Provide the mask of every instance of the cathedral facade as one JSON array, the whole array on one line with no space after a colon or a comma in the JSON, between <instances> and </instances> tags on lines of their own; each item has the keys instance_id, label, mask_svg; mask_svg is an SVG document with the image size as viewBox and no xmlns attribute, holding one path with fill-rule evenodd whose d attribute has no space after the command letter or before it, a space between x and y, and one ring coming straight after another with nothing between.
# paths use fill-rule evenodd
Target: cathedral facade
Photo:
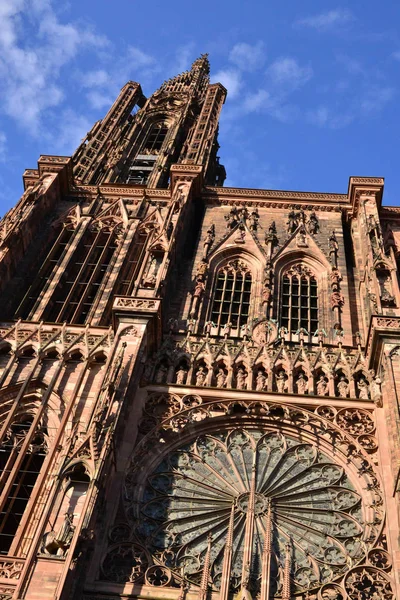
<instances>
[{"instance_id":1,"label":"cathedral facade","mask_svg":"<svg viewBox=\"0 0 400 600\"><path fill-rule=\"evenodd\" d=\"M186 72L166 82L147 99L138 83L128 82L105 117L94 125L72 157L40 156L37 169L24 171L25 193L0 222L0 506L0 599L5 600L114 600L124 598L187 600L394 600L400 597L399 509L400 505L400 292L399 288L400 208L382 206L383 179L351 176L346 194L224 188L225 171L218 158L218 120L227 92L221 84L210 84L208 58L202 55Z\"/></svg>"}]
</instances>

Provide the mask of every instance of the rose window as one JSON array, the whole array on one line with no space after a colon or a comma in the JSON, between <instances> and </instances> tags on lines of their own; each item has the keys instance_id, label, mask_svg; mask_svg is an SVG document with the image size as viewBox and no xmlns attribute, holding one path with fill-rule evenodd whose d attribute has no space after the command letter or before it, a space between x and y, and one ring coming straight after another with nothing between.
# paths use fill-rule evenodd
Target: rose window
<instances>
[{"instance_id":1,"label":"rose window","mask_svg":"<svg viewBox=\"0 0 400 600\"><path fill-rule=\"evenodd\" d=\"M285 572L290 564L290 586L292 594L301 593L338 579L363 558L365 553L362 500L342 468L310 443L302 443L287 435L255 429L235 429L222 433L205 434L167 455L147 479L137 511L136 534L153 556L155 563L165 566L194 584L199 584L207 553L209 553L211 582L214 589L220 589L228 564L231 590L245 587L255 592L260 590L263 565L268 564L271 597L281 597ZM230 551L230 558L226 559L228 539Z\"/></svg>"}]
</instances>

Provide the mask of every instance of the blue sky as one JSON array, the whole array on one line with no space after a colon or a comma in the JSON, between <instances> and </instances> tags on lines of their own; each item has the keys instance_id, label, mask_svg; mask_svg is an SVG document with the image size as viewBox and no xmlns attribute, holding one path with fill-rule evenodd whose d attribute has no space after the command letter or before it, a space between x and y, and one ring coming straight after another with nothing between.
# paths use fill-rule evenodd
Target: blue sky
<instances>
[{"instance_id":1,"label":"blue sky","mask_svg":"<svg viewBox=\"0 0 400 600\"><path fill-rule=\"evenodd\" d=\"M229 175L225 185L313 191L346 192L349 175L385 176L384 204L400 204L396 187L399 181L397 170L400 122L398 107L400 88L400 3L387 0L355 0L339 3L322 0L204 0L197 2L179 0L144 2L132 0L75 0L60 3L49 0L0 0L0 216L16 202L22 192L21 177L24 169L35 167L40 154L70 154L94 122L103 116L125 82L130 79L140 82L146 95L150 95L165 79L186 69L199 54L209 52L213 82L220 81L229 89L221 120L220 155Z\"/></svg>"}]
</instances>

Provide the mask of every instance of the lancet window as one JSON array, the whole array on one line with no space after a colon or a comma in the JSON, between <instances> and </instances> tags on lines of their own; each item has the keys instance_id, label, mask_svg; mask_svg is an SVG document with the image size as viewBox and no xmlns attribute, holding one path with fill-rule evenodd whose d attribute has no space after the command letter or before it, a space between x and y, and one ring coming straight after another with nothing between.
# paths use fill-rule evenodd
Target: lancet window
<instances>
[{"instance_id":1,"label":"lancet window","mask_svg":"<svg viewBox=\"0 0 400 600\"><path fill-rule=\"evenodd\" d=\"M238 329L247 323L250 310L250 305L252 278L250 270L247 264L239 260L232 260L218 270L215 283L212 303L211 318L212 321L218 329L220 335L224 326L227 326L233 329Z\"/></svg>"},{"instance_id":2,"label":"lancet window","mask_svg":"<svg viewBox=\"0 0 400 600\"><path fill-rule=\"evenodd\" d=\"M65 254L66 249L70 242L74 233L74 226L70 223L63 227L49 252L36 277L34 282L28 291L16 313L24 319L29 318L35 311L40 301L40 292L45 289L52 275L60 264Z\"/></svg>"},{"instance_id":3,"label":"lancet window","mask_svg":"<svg viewBox=\"0 0 400 600\"><path fill-rule=\"evenodd\" d=\"M52 299L50 309L45 313L44 318L49 321L54 322L67 321L71 323L83 324L86 320L112 259L117 246L117 240L118 226L95 222L82 238L72 259L63 273Z\"/></svg>"},{"instance_id":4,"label":"lancet window","mask_svg":"<svg viewBox=\"0 0 400 600\"><path fill-rule=\"evenodd\" d=\"M291 267L284 272L281 283L281 310L280 321L282 326L286 328L289 333L294 334L300 329L305 329L309 334L313 334L318 328L318 288L317 279L314 273L305 265L300 263Z\"/></svg>"},{"instance_id":5,"label":"lancet window","mask_svg":"<svg viewBox=\"0 0 400 600\"><path fill-rule=\"evenodd\" d=\"M46 442L45 437L47 433L45 429L40 427L33 428L33 417L28 416L11 424L0 446L0 487L1 491L0 500L0 554L7 554L9 550L29 500L46 455Z\"/></svg>"},{"instance_id":6,"label":"lancet window","mask_svg":"<svg viewBox=\"0 0 400 600\"><path fill-rule=\"evenodd\" d=\"M143 145L141 153L146 154L158 154L160 151L168 131L168 127L166 123L162 122L157 122L152 125Z\"/></svg>"}]
</instances>

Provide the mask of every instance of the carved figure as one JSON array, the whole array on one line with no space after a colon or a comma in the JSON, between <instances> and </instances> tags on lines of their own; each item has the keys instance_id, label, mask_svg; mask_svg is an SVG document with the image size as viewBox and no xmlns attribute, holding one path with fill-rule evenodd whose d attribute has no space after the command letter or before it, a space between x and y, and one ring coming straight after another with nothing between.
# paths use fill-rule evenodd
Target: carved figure
<instances>
[{"instance_id":1,"label":"carved figure","mask_svg":"<svg viewBox=\"0 0 400 600\"><path fill-rule=\"evenodd\" d=\"M284 370L280 370L276 377L276 381L277 391L283 394L286 390L286 376Z\"/></svg>"},{"instance_id":2,"label":"carved figure","mask_svg":"<svg viewBox=\"0 0 400 600\"><path fill-rule=\"evenodd\" d=\"M187 371L182 365L178 370L176 374L176 383L180 385L184 384L186 380L187 372Z\"/></svg>"},{"instance_id":3,"label":"carved figure","mask_svg":"<svg viewBox=\"0 0 400 600\"><path fill-rule=\"evenodd\" d=\"M263 304L268 304L270 300L272 293L270 287L266 286L265 285L262 291L262 298Z\"/></svg>"},{"instance_id":4,"label":"carved figure","mask_svg":"<svg viewBox=\"0 0 400 600\"><path fill-rule=\"evenodd\" d=\"M208 269L208 265L206 260L202 259L197 268L196 275L197 280L199 281L203 281L207 273Z\"/></svg>"},{"instance_id":5,"label":"carved figure","mask_svg":"<svg viewBox=\"0 0 400 600\"><path fill-rule=\"evenodd\" d=\"M197 281L196 284L193 294L193 297L196 298L200 298L204 292L205 286L204 282L200 281Z\"/></svg>"},{"instance_id":6,"label":"carved figure","mask_svg":"<svg viewBox=\"0 0 400 600\"><path fill-rule=\"evenodd\" d=\"M170 318L168 321L168 328L170 333L172 333L176 331L178 327L178 320L174 318Z\"/></svg>"},{"instance_id":7,"label":"carved figure","mask_svg":"<svg viewBox=\"0 0 400 600\"><path fill-rule=\"evenodd\" d=\"M244 339L248 339L250 336L251 330L250 326L246 323L241 326L241 332L242 336Z\"/></svg>"},{"instance_id":8,"label":"carved figure","mask_svg":"<svg viewBox=\"0 0 400 600\"><path fill-rule=\"evenodd\" d=\"M239 226L238 231L238 236L235 238L235 242L238 243L244 243L245 241L246 231L245 227L242 222Z\"/></svg>"},{"instance_id":9,"label":"carved figure","mask_svg":"<svg viewBox=\"0 0 400 600\"><path fill-rule=\"evenodd\" d=\"M165 365L161 364L158 368L155 375L155 382L158 383L164 383L165 381L168 369L167 368Z\"/></svg>"},{"instance_id":10,"label":"carved figure","mask_svg":"<svg viewBox=\"0 0 400 600\"><path fill-rule=\"evenodd\" d=\"M341 375L339 381L337 385L337 389L339 397L344 398L348 396L349 385L344 375Z\"/></svg>"},{"instance_id":11,"label":"carved figure","mask_svg":"<svg viewBox=\"0 0 400 600\"><path fill-rule=\"evenodd\" d=\"M337 308L341 308L344 304L344 297L342 293L338 291L334 291L331 295L331 307L332 309Z\"/></svg>"},{"instance_id":12,"label":"carved figure","mask_svg":"<svg viewBox=\"0 0 400 600\"><path fill-rule=\"evenodd\" d=\"M302 226L298 233L296 237L296 243L298 247L306 247L308 246L306 237L306 233L304 227Z\"/></svg>"},{"instance_id":13,"label":"carved figure","mask_svg":"<svg viewBox=\"0 0 400 600\"><path fill-rule=\"evenodd\" d=\"M312 212L309 219L308 226L308 227L310 234L314 235L318 232L320 227L319 225L319 221L315 211L312 211Z\"/></svg>"},{"instance_id":14,"label":"carved figure","mask_svg":"<svg viewBox=\"0 0 400 600\"><path fill-rule=\"evenodd\" d=\"M206 385L206 381L207 373L204 368L203 366L200 366L196 373L196 385L199 386L204 386Z\"/></svg>"},{"instance_id":15,"label":"carved figure","mask_svg":"<svg viewBox=\"0 0 400 600\"><path fill-rule=\"evenodd\" d=\"M370 389L371 397L376 405L379 407L382 407L382 402L381 379L377 376L375 375L375 371L371 369L370 373L371 373L372 380L370 384Z\"/></svg>"},{"instance_id":16,"label":"carved figure","mask_svg":"<svg viewBox=\"0 0 400 600\"><path fill-rule=\"evenodd\" d=\"M328 391L328 383L325 377L321 374L317 382L316 387L317 395L322 396L323 396L327 395Z\"/></svg>"},{"instance_id":17,"label":"carved figure","mask_svg":"<svg viewBox=\"0 0 400 600\"><path fill-rule=\"evenodd\" d=\"M205 240L203 245L204 247L204 252L203 256L205 259L214 241L215 237L215 226L213 223L207 231Z\"/></svg>"},{"instance_id":18,"label":"carved figure","mask_svg":"<svg viewBox=\"0 0 400 600\"><path fill-rule=\"evenodd\" d=\"M206 336L209 336L213 327L215 327L215 324L211 321L207 321L204 326L204 332Z\"/></svg>"},{"instance_id":19,"label":"carved figure","mask_svg":"<svg viewBox=\"0 0 400 600\"><path fill-rule=\"evenodd\" d=\"M334 252L338 250L338 244L336 236L335 231L332 231L332 233L330 237L329 238L329 247L330 251L334 251Z\"/></svg>"},{"instance_id":20,"label":"carved figure","mask_svg":"<svg viewBox=\"0 0 400 600\"><path fill-rule=\"evenodd\" d=\"M236 377L237 389L238 389L242 390L247 389L247 374L244 368L243 367L239 367Z\"/></svg>"},{"instance_id":21,"label":"carved figure","mask_svg":"<svg viewBox=\"0 0 400 600\"><path fill-rule=\"evenodd\" d=\"M263 370L259 368L258 373L256 379L256 391L264 391L265 388L267 383L267 378Z\"/></svg>"},{"instance_id":22,"label":"carved figure","mask_svg":"<svg viewBox=\"0 0 400 600\"><path fill-rule=\"evenodd\" d=\"M300 371L299 375L298 375L296 383L297 385L297 390L299 394L305 394L307 390L308 384L308 382L304 375L304 373Z\"/></svg>"},{"instance_id":23,"label":"carved figure","mask_svg":"<svg viewBox=\"0 0 400 600\"><path fill-rule=\"evenodd\" d=\"M237 211L236 207L233 207L230 212L229 214L224 217L227 222L227 227L228 229L232 229L235 227L239 220Z\"/></svg>"},{"instance_id":24,"label":"carved figure","mask_svg":"<svg viewBox=\"0 0 400 600\"><path fill-rule=\"evenodd\" d=\"M217 387L220 388L226 387L225 386L227 377L223 369L221 368L219 368L217 373L216 376Z\"/></svg>"},{"instance_id":25,"label":"carved figure","mask_svg":"<svg viewBox=\"0 0 400 600\"><path fill-rule=\"evenodd\" d=\"M249 225L250 230L256 232L258 228L259 224L259 216L257 208L255 208L251 214L250 219L250 227Z\"/></svg>"},{"instance_id":26,"label":"carved figure","mask_svg":"<svg viewBox=\"0 0 400 600\"><path fill-rule=\"evenodd\" d=\"M228 338L229 336L231 331L232 325L232 323L228 322L230 323L226 323L223 327L222 333L226 339L227 336Z\"/></svg>"},{"instance_id":27,"label":"carved figure","mask_svg":"<svg viewBox=\"0 0 400 600\"><path fill-rule=\"evenodd\" d=\"M369 387L364 377L362 377L358 380L357 384L358 396L361 399L368 399L369 397Z\"/></svg>"},{"instance_id":28,"label":"carved figure","mask_svg":"<svg viewBox=\"0 0 400 600\"><path fill-rule=\"evenodd\" d=\"M333 289L337 289L339 284L342 279L340 272L337 267L332 267L332 272L331 270L330 277L331 285Z\"/></svg>"},{"instance_id":29,"label":"carved figure","mask_svg":"<svg viewBox=\"0 0 400 600\"><path fill-rule=\"evenodd\" d=\"M288 216L287 227L288 225L287 230L289 233L293 233L297 227L298 225L298 219L296 213L293 211L291 211Z\"/></svg>"},{"instance_id":30,"label":"carved figure","mask_svg":"<svg viewBox=\"0 0 400 600\"><path fill-rule=\"evenodd\" d=\"M75 528L73 524L74 513L66 513L64 520L59 530L53 535L49 534L45 544L45 548L48 553L55 555L63 556L69 547L71 543Z\"/></svg>"}]
</instances>

